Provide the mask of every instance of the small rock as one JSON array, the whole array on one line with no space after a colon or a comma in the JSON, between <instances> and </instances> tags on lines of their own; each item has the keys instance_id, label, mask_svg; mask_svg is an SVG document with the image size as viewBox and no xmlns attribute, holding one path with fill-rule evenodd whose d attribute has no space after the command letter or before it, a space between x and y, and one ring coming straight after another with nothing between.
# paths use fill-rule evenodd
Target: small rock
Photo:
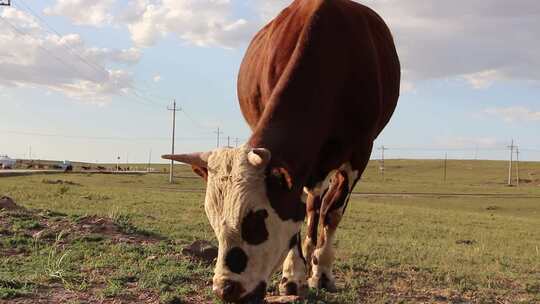
<instances>
[{"instance_id":1,"label":"small rock","mask_svg":"<svg viewBox=\"0 0 540 304\"><path fill-rule=\"evenodd\" d=\"M468 245L472 245L476 243L476 241L474 240L458 240L457 239L456 244Z\"/></svg>"},{"instance_id":2,"label":"small rock","mask_svg":"<svg viewBox=\"0 0 540 304\"><path fill-rule=\"evenodd\" d=\"M5 196L4 196L0 198L0 210L2 209L10 211L14 211L24 209L15 204L14 200L12 198Z\"/></svg>"},{"instance_id":3,"label":"small rock","mask_svg":"<svg viewBox=\"0 0 540 304\"><path fill-rule=\"evenodd\" d=\"M217 258L218 254L218 248L212 245L210 242L202 240L197 240L190 245L183 248L182 250L182 254L201 260L207 263L211 263Z\"/></svg>"},{"instance_id":4,"label":"small rock","mask_svg":"<svg viewBox=\"0 0 540 304\"><path fill-rule=\"evenodd\" d=\"M437 301L447 301L448 299L447 297L440 295L435 295L434 300Z\"/></svg>"},{"instance_id":5,"label":"small rock","mask_svg":"<svg viewBox=\"0 0 540 304\"><path fill-rule=\"evenodd\" d=\"M293 303L302 299L298 296L269 296L265 298L265 302L269 304L284 304Z\"/></svg>"}]
</instances>

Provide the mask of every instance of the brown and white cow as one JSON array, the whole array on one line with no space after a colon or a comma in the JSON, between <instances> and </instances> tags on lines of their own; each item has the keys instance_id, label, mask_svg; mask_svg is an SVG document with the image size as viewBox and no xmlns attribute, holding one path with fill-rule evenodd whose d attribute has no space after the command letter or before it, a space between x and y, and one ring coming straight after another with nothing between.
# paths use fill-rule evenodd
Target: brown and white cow
<instances>
[{"instance_id":1,"label":"brown and white cow","mask_svg":"<svg viewBox=\"0 0 540 304\"><path fill-rule=\"evenodd\" d=\"M336 290L331 268L335 258L332 245L337 227L345 210L351 192L367 165L375 139L391 118L398 100L400 83L400 65L391 33L381 18L371 9L350 0L296 0L256 35L248 49L239 73L238 94L242 113L254 132L247 143L239 148L218 149L210 152L185 155L167 155L163 157L191 164L195 172L207 180L205 211L219 243L219 252L213 283L214 293L227 302L257 302L263 298L269 278L282 264L283 276L279 287L281 294L304 294L308 287ZM307 237L301 245L300 230L307 214Z\"/></svg>"}]
</instances>

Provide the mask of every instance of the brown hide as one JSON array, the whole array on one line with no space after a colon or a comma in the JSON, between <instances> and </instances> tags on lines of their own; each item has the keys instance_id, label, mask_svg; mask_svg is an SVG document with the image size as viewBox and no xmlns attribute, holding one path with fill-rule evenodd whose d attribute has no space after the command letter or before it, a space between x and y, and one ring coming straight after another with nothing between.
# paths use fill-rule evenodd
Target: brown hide
<instances>
[{"instance_id":1,"label":"brown hide","mask_svg":"<svg viewBox=\"0 0 540 304\"><path fill-rule=\"evenodd\" d=\"M293 192L299 195L303 186L312 186L323 179L332 170L349 161L354 169L363 171L365 163L371 152L373 142L388 122L394 111L399 96L400 78L400 65L391 33L380 17L369 8L348 0L296 0L277 17L257 34L250 45L240 70L238 85L238 95L243 115L254 132L248 143L252 148L268 148L272 154L271 167L283 167L289 172L293 183Z\"/></svg>"}]
</instances>

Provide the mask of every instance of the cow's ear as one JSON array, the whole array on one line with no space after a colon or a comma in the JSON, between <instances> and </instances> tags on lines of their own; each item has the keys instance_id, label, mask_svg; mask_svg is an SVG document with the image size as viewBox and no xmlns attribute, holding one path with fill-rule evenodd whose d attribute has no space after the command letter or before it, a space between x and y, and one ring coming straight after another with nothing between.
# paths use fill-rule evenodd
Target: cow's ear
<instances>
[{"instance_id":1,"label":"cow's ear","mask_svg":"<svg viewBox=\"0 0 540 304\"><path fill-rule=\"evenodd\" d=\"M198 175L207 180L208 174L208 160L212 152L198 152L200 153L183 154L167 155L163 155L162 158L176 161L188 164L192 166L192 170Z\"/></svg>"},{"instance_id":2,"label":"cow's ear","mask_svg":"<svg viewBox=\"0 0 540 304\"><path fill-rule=\"evenodd\" d=\"M248 160L250 164L258 168L266 168L271 159L271 153L268 149L262 148L253 148L248 154Z\"/></svg>"},{"instance_id":3,"label":"cow's ear","mask_svg":"<svg viewBox=\"0 0 540 304\"><path fill-rule=\"evenodd\" d=\"M206 167L200 167L196 165L192 165L192 169L194 173L195 173L201 177L206 181L208 180L208 168Z\"/></svg>"},{"instance_id":4,"label":"cow's ear","mask_svg":"<svg viewBox=\"0 0 540 304\"><path fill-rule=\"evenodd\" d=\"M282 188L290 190L292 190L293 184L293 182L288 170L282 167L275 167L277 168L272 168L270 171L271 177L277 179Z\"/></svg>"}]
</instances>

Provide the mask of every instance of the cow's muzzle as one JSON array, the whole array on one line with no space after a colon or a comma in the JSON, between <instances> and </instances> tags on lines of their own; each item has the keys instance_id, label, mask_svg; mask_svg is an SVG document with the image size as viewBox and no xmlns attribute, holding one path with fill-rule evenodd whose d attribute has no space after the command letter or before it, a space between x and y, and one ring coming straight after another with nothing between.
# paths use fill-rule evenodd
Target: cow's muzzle
<instances>
[{"instance_id":1,"label":"cow's muzzle","mask_svg":"<svg viewBox=\"0 0 540 304\"><path fill-rule=\"evenodd\" d=\"M245 291L245 290L241 283L235 281L229 280L218 281L213 287L213 292L221 299L226 302L238 303L251 304L255 304L262 303L266 292L266 282L260 282L254 290L246 295L242 297L242 295Z\"/></svg>"}]
</instances>

